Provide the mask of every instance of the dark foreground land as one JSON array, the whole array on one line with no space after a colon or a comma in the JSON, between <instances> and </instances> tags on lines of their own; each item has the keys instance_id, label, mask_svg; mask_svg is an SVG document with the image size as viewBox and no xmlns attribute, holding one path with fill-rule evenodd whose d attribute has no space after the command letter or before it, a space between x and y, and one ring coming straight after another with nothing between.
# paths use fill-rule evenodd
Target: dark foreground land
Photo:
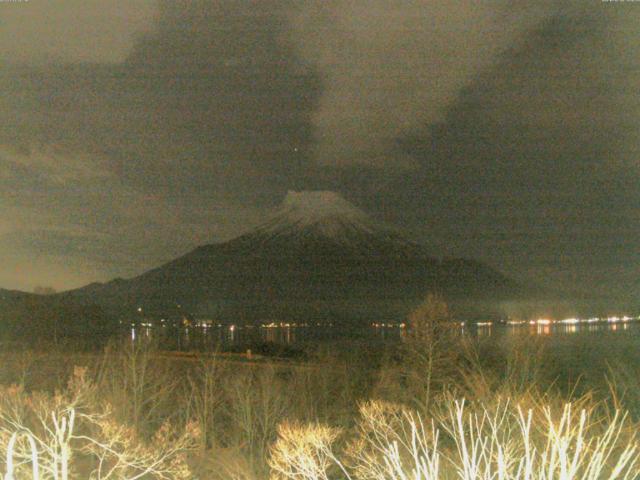
<instances>
[{"instance_id":1,"label":"dark foreground land","mask_svg":"<svg viewBox=\"0 0 640 480\"><path fill-rule=\"evenodd\" d=\"M160 350L154 341L115 340L99 350L61 342L27 347L19 343L5 344L0 361L0 457L15 460L1 462L2 473L13 471L13 478L34 478L31 461L35 450L38 467L37 478L297 479L390 479L491 478L500 471L505 479L543 478L541 472L553 472L553 478L635 478L639 473L636 433L640 424L640 390L634 349L618 348L618 357L605 357L586 340L572 344L573 356L555 355L550 342L529 335L513 336L507 341L467 337L438 321L412 327L403 341L389 344L346 343L258 351L254 344L249 355L243 345L232 351L176 353Z\"/></svg>"}]
</instances>

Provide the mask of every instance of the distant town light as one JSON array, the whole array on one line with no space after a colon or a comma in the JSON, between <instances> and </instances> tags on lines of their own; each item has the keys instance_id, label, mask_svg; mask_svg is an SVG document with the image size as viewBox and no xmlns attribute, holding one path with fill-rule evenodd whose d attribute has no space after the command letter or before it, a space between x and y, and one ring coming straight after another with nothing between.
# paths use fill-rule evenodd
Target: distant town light
<instances>
[{"instance_id":1,"label":"distant town light","mask_svg":"<svg viewBox=\"0 0 640 480\"><path fill-rule=\"evenodd\" d=\"M576 318L569 318L561 320L560 319L560 323L567 324L576 324L580 322L580 320Z\"/></svg>"}]
</instances>

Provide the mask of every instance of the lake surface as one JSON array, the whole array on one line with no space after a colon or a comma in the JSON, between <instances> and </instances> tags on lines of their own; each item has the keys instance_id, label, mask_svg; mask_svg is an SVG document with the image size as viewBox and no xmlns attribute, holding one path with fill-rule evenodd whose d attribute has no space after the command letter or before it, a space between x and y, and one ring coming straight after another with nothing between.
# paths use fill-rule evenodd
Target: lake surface
<instances>
[{"instance_id":1,"label":"lake surface","mask_svg":"<svg viewBox=\"0 0 640 480\"><path fill-rule=\"evenodd\" d=\"M170 328L137 326L130 329L129 334L133 342L153 338L159 341L161 348L182 351L199 351L220 348L229 348L262 343L271 343L303 348L307 346L325 343L344 343L355 342L376 345L402 342L406 330L398 326L377 326L349 329L325 326L288 326L256 327L226 326L194 327L175 329ZM573 323L530 323L511 324L503 323L459 325L460 331L464 334L482 341L486 339L497 344L530 338L547 345L555 350L566 350L565 354L585 344L600 353L607 354L617 350L633 351L640 350L640 322L635 318L631 320L612 322L608 321Z\"/></svg>"},{"instance_id":2,"label":"lake surface","mask_svg":"<svg viewBox=\"0 0 640 480\"><path fill-rule=\"evenodd\" d=\"M496 358L498 362L505 362L504 352L514 351L525 352L521 359L531 355L542 355L543 367L552 378L556 378L566 388L571 389L578 384L590 386L597 385L606 389L605 376L611 374L611 369L624 370L629 378L640 378L640 320L631 321L582 323L574 324L551 323L510 325L502 323L476 326L472 325L459 326L462 332L478 343L485 355ZM403 328L382 326L349 330L333 327L285 327L269 328L261 327L218 326L206 328L197 327L177 329L150 327L132 328L127 334L133 342L156 339L162 349L184 351L209 351L221 349L242 352L251 349L253 353L262 353L265 346L271 345L268 354L289 354L304 351L313 351L319 344L343 351L356 351L363 348L370 351L401 343L406 332Z\"/></svg>"}]
</instances>

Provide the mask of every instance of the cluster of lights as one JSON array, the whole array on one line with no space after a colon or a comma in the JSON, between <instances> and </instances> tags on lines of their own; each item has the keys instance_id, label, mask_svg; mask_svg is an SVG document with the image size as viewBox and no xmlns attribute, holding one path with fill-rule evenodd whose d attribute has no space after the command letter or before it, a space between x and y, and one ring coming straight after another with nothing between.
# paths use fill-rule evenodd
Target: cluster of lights
<instances>
[{"instance_id":1,"label":"cluster of lights","mask_svg":"<svg viewBox=\"0 0 640 480\"><path fill-rule=\"evenodd\" d=\"M635 321L640 320L640 316L636 317L631 317L626 315L624 316L612 316L604 318L595 317L583 319L577 318L569 318L558 320L553 320L546 318L541 318L527 321L525 320L510 320L505 323L508 325L523 325L527 324L532 325L548 325L555 324L570 325L600 323L615 323Z\"/></svg>"},{"instance_id":2,"label":"cluster of lights","mask_svg":"<svg viewBox=\"0 0 640 480\"><path fill-rule=\"evenodd\" d=\"M381 323L375 322L377 323L372 323L371 326L375 328L395 328L406 329L407 327L406 323L402 322L403 323ZM462 321L457 323L460 327L464 327L466 323L465 321ZM475 325L490 325L493 323L491 322L487 322L483 323L478 323Z\"/></svg>"},{"instance_id":3,"label":"cluster of lights","mask_svg":"<svg viewBox=\"0 0 640 480\"><path fill-rule=\"evenodd\" d=\"M406 328L406 324L404 323L371 323L372 327L379 328Z\"/></svg>"},{"instance_id":4,"label":"cluster of lights","mask_svg":"<svg viewBox=\"0 0 640 480\"><path fill-rule=\"evenodd\" d=\"M272 322L268 324L263 324L262 323L261 328L288 328L305 327L310 326L306 323L298 323L280 322L278 323Z\"/></svg>"},{"instance_id":5,"label":"cluster of lights","mask_svg":"<svg viewBox=\"0 0 640 480\"><path fill-rule=\"evenodd\" d=\"M477 321L476 326L483 327L490 327L494 324L493 323L492 321L485 321L483 322L478 322Z\"/></svg>"},{"instance_id":6,"label":"cluster of lights","mask_svg":"<svg viewBox=\"0 0 640 480\"><path fill-rule=\"evenodd\" d=\"M209 320L199 320L201 321L197 321L195 326L198 327L207 329L208 328L216 327L220 328L224 326L220 323L214 324L214 322Z\"/></svg>"}]
</instances>

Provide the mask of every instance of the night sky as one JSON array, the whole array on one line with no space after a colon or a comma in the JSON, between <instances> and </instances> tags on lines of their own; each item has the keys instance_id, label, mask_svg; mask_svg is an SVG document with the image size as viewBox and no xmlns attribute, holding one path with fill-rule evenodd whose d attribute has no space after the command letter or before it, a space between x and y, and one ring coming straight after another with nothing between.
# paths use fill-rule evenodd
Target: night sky
<instances>
[{"instance_id":1,"label":"night sky","mask_svg":"<svg viewBox=\"0 0 640 480\"><path fill-rule=\"evenodd\" d=\"M582 289L634 298L640 297L640 2L562 1L292 0L160 1L144 0L31 0L0 3L0 288L32 290L37 285L64 289L142 272L202 244L226 240L254 226L281 201L288 190L334 190L374 216L402 227L437 256L465 256L483 260L516 278L571 289Z\"/></svg>"}]
</instances>

